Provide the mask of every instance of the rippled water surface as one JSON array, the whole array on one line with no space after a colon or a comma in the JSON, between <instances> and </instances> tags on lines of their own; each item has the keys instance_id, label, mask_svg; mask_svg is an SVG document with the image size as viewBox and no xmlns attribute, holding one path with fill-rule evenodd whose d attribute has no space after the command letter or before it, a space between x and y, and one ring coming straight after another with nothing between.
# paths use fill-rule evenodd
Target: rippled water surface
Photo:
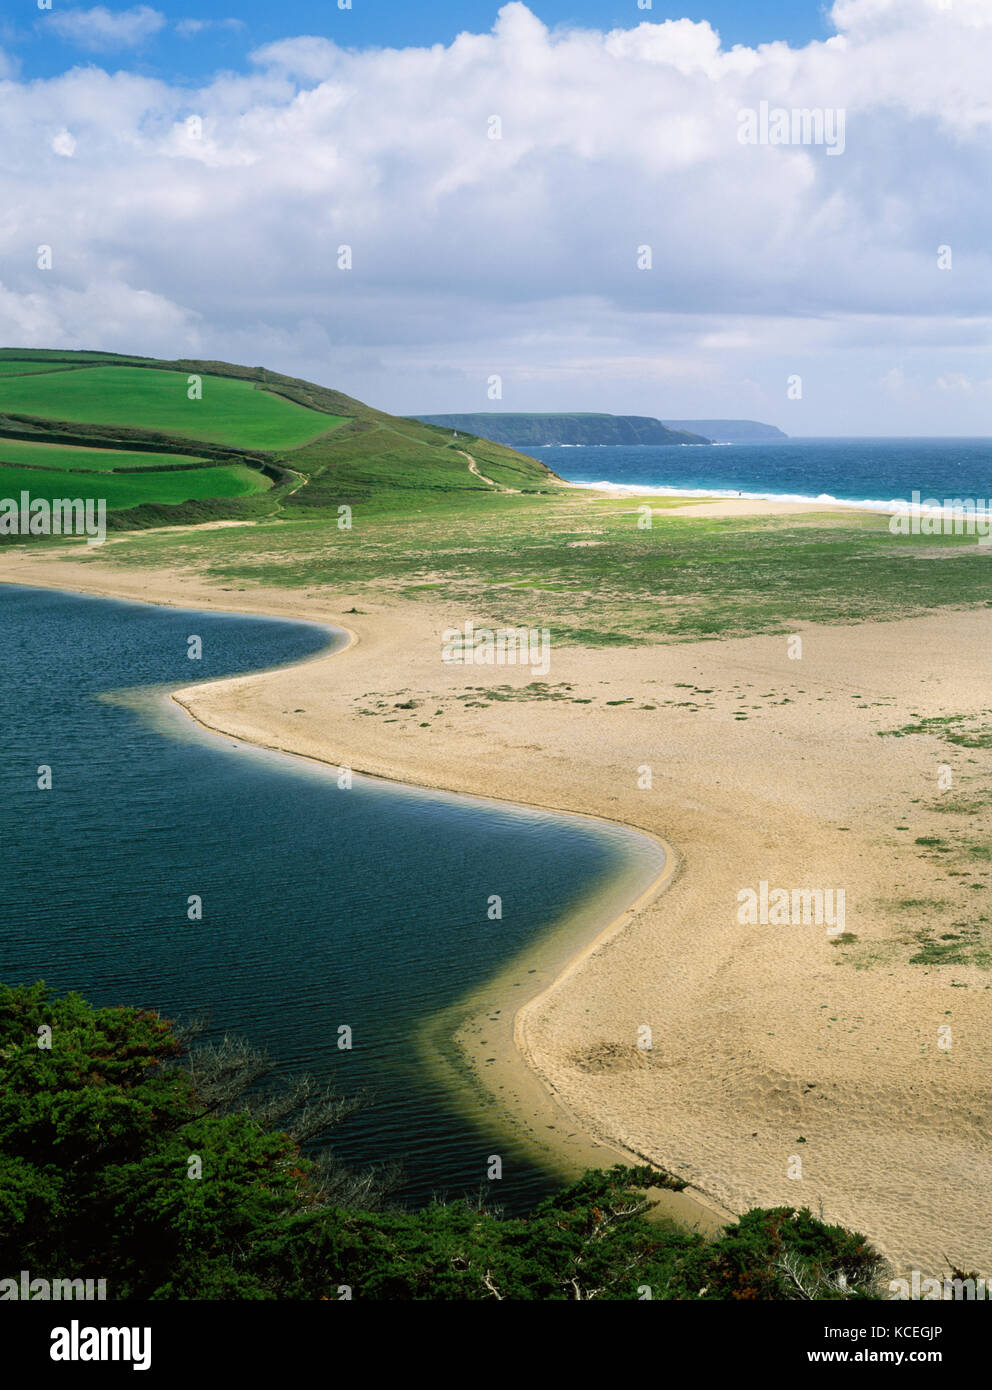
<instances>
[{"instance_id":1,"label":"rippled water surface","mask_svg":"<svg viewBox=\"0 0 992 1390\"><path fill-rule=\"evenodd\" d=\"M646 873L654 847L623 829L360 779L343 791L325 768L206 734L160 696L170 686L306 659L338 639L329 630L306 624L127 603L0 585L4 661L0 673L4 757L0 762L0 862L3 879L0 977L10 984L44 978L60 990L74 987L96 1003L133 1003L176 1016L208 1010L212 1036L236 1030L288 1067L330 1074L346 1094L368 1088L371 1101L335 1132L335 1149L350 1162L402 1159L408 1201L479 1190L494 1138L451 1109L447 1094L423 1067L413 1040L420 1022L479 985L588 893L600 889L641 858ZM510 1143L499 1197L510 1210L530 1203L550 1180ZM203 897L203 920L187 920L189 896ZM503 898L502 922L487 919L489 895ZM336 1047L341 1024L354 1030L350 1053ZM38 790L38 768L52 767L52 790ZM202 638L203 660L188 659L188 638Z\"/></svg>"},{"instance_id":2,"label":"rippled water surface","mask_svg":"<svg viewBox=\"0 0 992 1390\"><path fill-rule=\"evenodd\" d=\"M526 450L569 481L591 483L606 481L634 488L672 492L785 497L810 500L825 498L883 504L900 500L911 504L915 490L921 492L920 502L968 499L992 509L992 438L854 438L777 440L723 446L639 446L545 447Z\"/></svg>"}]
</instances>

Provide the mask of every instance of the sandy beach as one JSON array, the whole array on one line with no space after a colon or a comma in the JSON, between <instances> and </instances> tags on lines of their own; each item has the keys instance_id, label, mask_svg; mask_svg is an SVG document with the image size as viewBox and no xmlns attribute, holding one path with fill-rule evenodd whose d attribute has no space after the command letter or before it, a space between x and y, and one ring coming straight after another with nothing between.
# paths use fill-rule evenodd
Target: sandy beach
<instances>
[{"instance_id":1,"label":"sandy beach","mask_svg":"<svg viewBox=\"0 0 992 1390\"><path fill-rule=\"evenodd\" d=\"M911 964L922 927L940 936L988 911L989 874L970 844L989 837L983 753L928 734L880 737L926 717L985 712L992 668L986 611L972 610L859 626L799 626L803 654L797 660L785 635L667 645L590 649L554 645L546 682L587 703L562 704L525 689L535 677L527 667L465 667L441 662L441 632L487 614L432 600L378 602L365 594L215 585L190 572L114 566L108 555L4 551L0 579L149 601L320 620L347 627L355 636L347 650L297 667L190 688L178 697L198 720L235 737L401 781L601 817L643 829L672 847L671 874L515 1012L514 1039L533 1076L531 1124L548 1105L583 1142L660 1164L688 1180L702 1208L718 1215L761 1205L802 1206L867 1234L900 1270L987 1269L992 1233L987 972L974 965ZM845 890L847 936L838 941L817 925L741 925L738 894L763 882L776 887ZM488 702L478 694L498 683L523 698ZM522 1106L522 1089L506 1071L498 1085Z\"/></svg>"},{"instance_id":2,"label":"sandy beach","mask_svg":"<svg viewBox=\"0 0 992 1390\"><path fill-rule=\"evenodd\" d=\"M797 516L828 513L839 514L870 511L876 513L882 510L889 514L896 509L868 508L856 502L833 501L826 503L813 500L798 500L776 497L741 496L737 497L700 496L679 492L666 493L650 492L633 485L586 484L565 482L562 486L587 494L591 502L603 499L628 499L651 503L656 507L654 523L681 514L703 519L761 516ZM669 512L659 505L678 497L679 507Z\"/></svg>"}]
</instances>

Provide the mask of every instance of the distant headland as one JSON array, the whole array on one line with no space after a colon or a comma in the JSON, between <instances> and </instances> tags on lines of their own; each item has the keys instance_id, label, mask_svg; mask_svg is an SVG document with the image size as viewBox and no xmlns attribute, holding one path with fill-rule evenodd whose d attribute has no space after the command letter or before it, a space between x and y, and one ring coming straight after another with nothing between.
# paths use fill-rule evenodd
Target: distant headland
<instances>
[{"instance_id":1,"label":"distant headland","mask_svg":"<svg viewBox=\"0 0 992 1390\"><path fill-rule=\"evenodd\" d=\"M423 415L415 417L422 422L455 430L516 448L550 445L702 445L788 437L774 426L744 420L662 421L653 417L579 412L563 413L525 412L521 413L492 411L463 414Z\"/></svg>"},{"instance_id":2,"label":"distant headland","mask_svg":"<svg viewBox=\"0 0 992 1390\"><path fill-rule=\"evenodd\" d=\"M788 439L788 435L776 426L750 420L730 419L702 419L698 420L668 420L663 423L672 430L689 430L697 432L705 436L714 443L738 443Z\"/></svg>"}]
</instances>

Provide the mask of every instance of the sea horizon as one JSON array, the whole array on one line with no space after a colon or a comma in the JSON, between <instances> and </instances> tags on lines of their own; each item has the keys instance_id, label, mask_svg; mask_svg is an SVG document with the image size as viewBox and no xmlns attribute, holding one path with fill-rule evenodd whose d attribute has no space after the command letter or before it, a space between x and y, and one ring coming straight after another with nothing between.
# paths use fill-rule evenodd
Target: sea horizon
<instances>
[{"instance_id":1,"label":"sea horizon","mask_svg":"<svg viewBox=\"0 0 992 1390\"><path fill-rule=\"evenodd\" d=\"M810 436L708 446L620 445L541 446L528 451L569 483L592 488L607 488L635 495L680 496L836 504L884 512L912 501L915 492L926 502L992 498L992 436ZM585 462L587 454L595 452L595 470Z\"/></svg>"}]
</instances>

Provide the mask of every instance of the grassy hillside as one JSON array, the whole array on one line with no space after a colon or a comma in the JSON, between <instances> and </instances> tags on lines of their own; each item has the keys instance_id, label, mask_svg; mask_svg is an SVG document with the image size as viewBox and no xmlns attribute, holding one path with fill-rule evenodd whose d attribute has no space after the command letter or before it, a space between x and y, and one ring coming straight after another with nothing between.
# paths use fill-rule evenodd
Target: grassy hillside
<instances>
[{"instance_id":1,"label":"grassy hillside","mask_svg":"<svg viewBox=\"0 0 992 1390\"><path fill-rule=\"evenodd\" d=\"M391 417L337 391L259 368L198 359L167 361L89 352L1 349L0 354L0 497L17 495L24 487L34 496L106 496L114 529L247 516L293 516L336 520L341 505L386 511L434 503L442 495L541 491L558 483L543 465L512 450L413 421ZM201 377L202 398L189 400L188 377Z\"/></svg>"},{"instance_id":2,"label":"grassy hillside","mask_svg":"<svg viewBox=\"0 0 992 1390\"><path fill-rule=\"evenodd\" d=\"M188 373L132 367L95 365L84 370L52 371L0 379L0 413L18 413L77 422L125 425L250 449L290 449L309 442L341 422L341 417L322 415L243 381L214 377L202 377L202 399L188 399Z\"/></svg>"}]
</instances>

